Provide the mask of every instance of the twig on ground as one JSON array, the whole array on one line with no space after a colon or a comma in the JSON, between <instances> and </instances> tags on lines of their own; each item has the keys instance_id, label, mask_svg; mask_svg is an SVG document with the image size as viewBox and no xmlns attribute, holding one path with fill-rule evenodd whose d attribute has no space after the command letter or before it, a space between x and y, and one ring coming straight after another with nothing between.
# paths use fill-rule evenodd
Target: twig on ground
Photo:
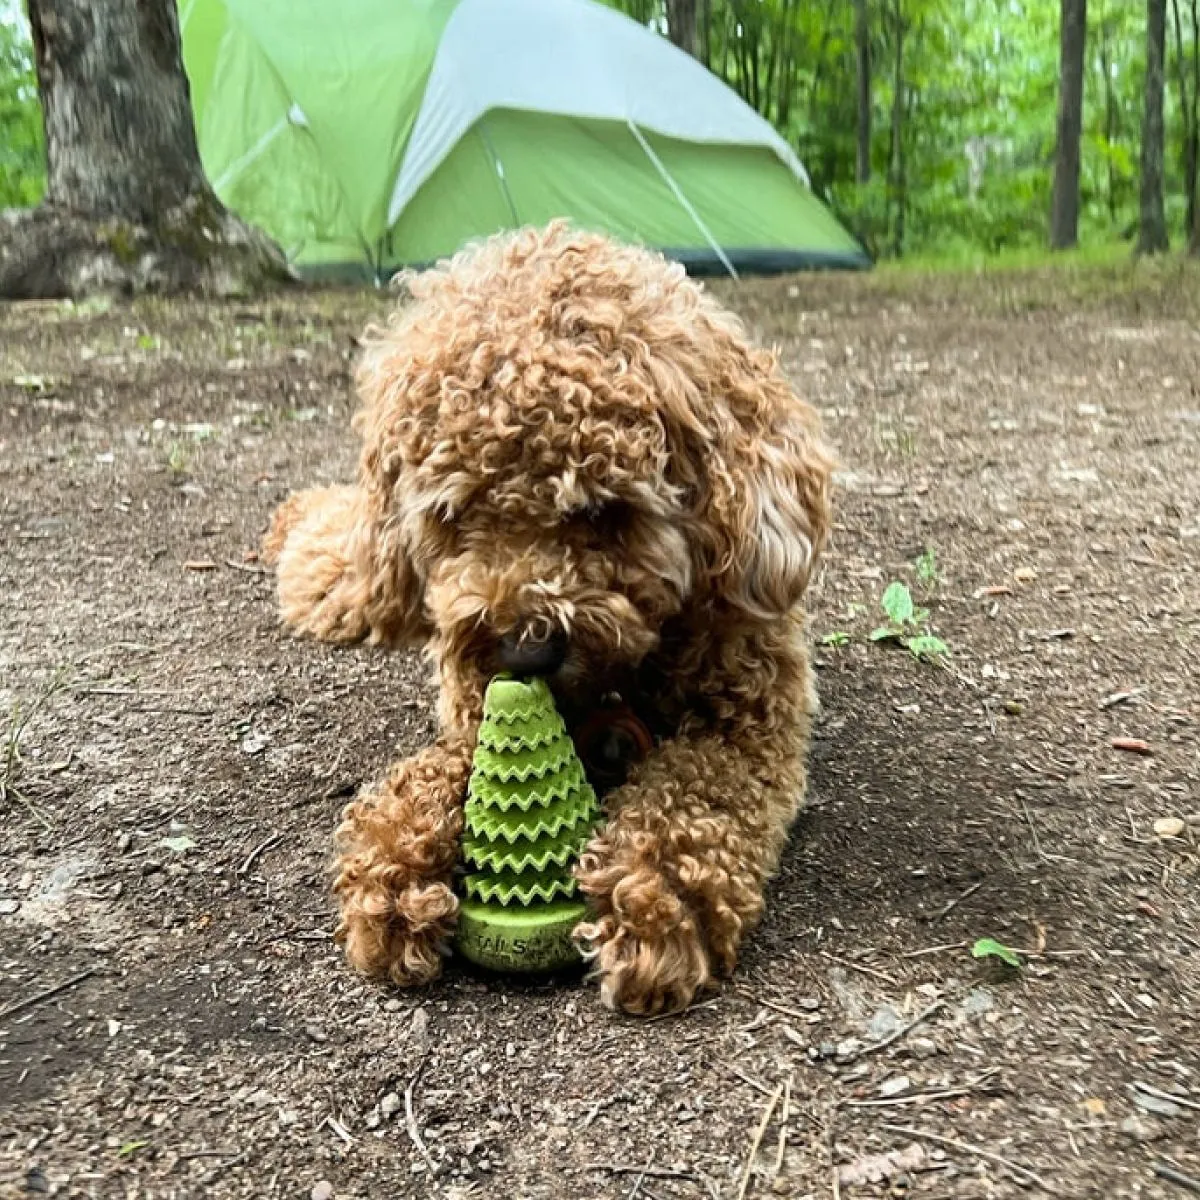
<instances>
[{"instance_id":1,"label":"twig on ground","mask_svg":"<svg viewBox=\"0 0 1200 1200\"><path fill-rule=\"evenodd\" d=\"M840 965L847 967L883 981L894 987L899 987L899 982L894 977L882 971L851 960L842 958L826 951L820 951L823 957Z\"/></svg>"},{"instance_id":2,"label":"twig on ground","mask_svg":"<svg viewBox=\"0 0 1200 1200\"><path fill-rule=\"evenodd\" d=\"M283 839L283 833L277 832L272 834L261 842L251 851L238 870L239 875L246 875L260 856Z\"/></svg>"},{"instance_id":3,"label":"twig on ground","mask_svg":"<svg viewBox=\"0 0 1200 1200\"><path fill-rule=\"evenodd\" d=\"M969 942L959 942L942 944L904 953L898 956L905 959L912 959L949 951L967 948Z\"/></svg>"},{"instance_id":4,"label":"twig on ground","mask_svg":"<svg viewBox=\"0 0 1200 1200\"><path fill-rule=\"evenodd\" d=\"M970 887L959 896L951 900L936 912L924 918L924 920L931 923L942 919L960 904L982 888L984 881L980 881Z\"/></svg>"},{"instance_id":5,"label":"twig on ground","mask_svg":"<svg viewBox=\"0 0 1200 1200\"><path fill-rule=\"evenodd\" d=\"M910 1021L883 1039L865 1046L852 1056L846 1059L838 1060L844 1064L855 1061L860 1058L882 1051L906 1036L915 1028L930 1017L946 1007L946 1002L943 998L930 1005L919 1013Z\"/></svg>"},{"instance_id":6,"label":"twig on ground","mask_svg":"<svg viewBox=\"0 0 1200 1200\"><path fill-rule=\"evenodd\" d=\"M1006 1168L1020 1179L1031 1181L1052 1195L1059 1195L1059 1191L1036 1172L1003 1156L986 1150L976 1145L915 1128L886 1124L882 1127L888 1131L941 1144L995 1163Z\"/></svg>"},{"instance_id":7,"label":"twig on ground","mask_svg":"<svg viewBox=\"0 0 1200 1200\"><path fill-rule=\"evenodd\" d=\"M325 1119L325 1123L344 1143L349 1150L354 1144L354 1139L344 1125L336 1118L329 1114Z\"/></svg>"},{"instance_id":8,"label":"twig on ground","mask_svg":"<svg viewBox=\"0 0 1200 1200\"><path fill-rule=\"evenodd\" d=\"M1189 1109L1200 1111L1200 1102L1195 1101L1154 1087L1142 1081L1134 1081L1132 1087L1136 1090L1159 1099L1169 1101Z\"/></svg>"},{"instance_id":9,"label":"twig on ground","mask_svg":"<svg viewBox=\"0 0 1200 1200\"><path fill-rule=\"evenodd\" d=\"M764 1096L769 1096L771 1089L764 1083L744 1073L740 1070L728 1064L725 1064L728 1071L734 1076Z\"/></svg>"},{"instance_id":10,"label":"twig on ground","mask_svg":"<svg viewBox=\"0 0 1200 1200\"><path fill-rule=\"evenodd\" d=\"M811 1012L807 1013L801 1011L767 998L757 996L745 989L741 989L743 994L754 1002L765 1007L798 1020L807 1021L812 1016Z\"/></svg>"},{"instance_id":11,"label":"twig on ground","mask_svg":"<svg viewBox=\"0 0 1200 1200\"><path fill-rule=\"evenodd\" d=\"M778 1177L783 1165L789 1124L791 1113L791 1098L794 1072L786 1079L779 1124L779 1135L775 1160L772 1172L772 1186Z\"/></svg>"},{"instance_id":12,"label":"twig on ground","mask_svg":"<svg viewBox=\"0 0 1200 1200\"><path fill-rule=\"evenodd\" d=\"M231 568L251 575L266 576L271 573L257 565L241 563L231 559L225 559L225 565Z\"/></svg>"},{"instance_id":13,"label":"twig on ground","mask_svg":"<svg viewBox=\"0 0 1200 1200\"><path fill-rule=\"evenodd\" d=\"M738 1200L745 1200L757 1154L774 1110L784 1092L784 1083L776 1087L764 1108L748 1152L737 1194Z\"/></svg>"},{"instance_id":14,"label":"twig on ground","mask_svg":"<svg viewBox=\"0 0 1200 1200\"><path fill-rule=\"evenodd\" d=\"M583 1165L582 1170L605 1172L617 1175L633 1174L653 1178L696 1180L697 1176L691 1172L683 1172L665 1168L660 1168L649 1165L642 1165L607 1163L588 1163Z\"/></svg>"},{"instance_id":15,"label":"twig on ground","mask_svg":"<svg viewBox=\"0 0 1200 1200\"><path fill-rule=\"evenodd\" d=\"M844 1107L867 1108L898 1106L921 1102L954 1098L972 1093L989 1083L999 1072L999 1068L991 1068L967 1084L957 1087L933 1091L924 1091L912 1092L892 1097L883 1097L858 1100L850 1099L842 1102Z\"/></svg>"},{"instance_id":16,"label":"twig on ground","mask_svg":"<svg viewBox=\"0 0 1200 1200\"><path fill-rule=\"evenodd\" d=\"M1160 1162L1155 1163L1153 1167L1154 1174L1159 1177L1175 1184L1195 1194L1200 1194L1200 1180L1187 1175L1166 1163Z\"/></svg>"},{"instance_id":17,"label":"twig on ground","mask_svg":"<svg viewBox=\"0 0 1200 1200\"><path fill-rule=\"evenodd\" d=\"M414 1146L419 1152L432 1172L436 1166L421 1136L415 1115L413 1099L415 1088L428 1060L428 1053L422 1058L405 1089L404 1095L405 1121L406 1130Z\"/></svg>"},{"instance_id":18,"label":"twig on ground","mask_svg":"<svg viewBox=\"0 0 1200 1200\"><path fill-rule=\"evenodd\" d=\"M96 974L96 968L88 968L58 984L10 1005L0 1012L0 1020L4 1020L18 1013L52 998L84 981Z\"/></svg>"}]
</instances>

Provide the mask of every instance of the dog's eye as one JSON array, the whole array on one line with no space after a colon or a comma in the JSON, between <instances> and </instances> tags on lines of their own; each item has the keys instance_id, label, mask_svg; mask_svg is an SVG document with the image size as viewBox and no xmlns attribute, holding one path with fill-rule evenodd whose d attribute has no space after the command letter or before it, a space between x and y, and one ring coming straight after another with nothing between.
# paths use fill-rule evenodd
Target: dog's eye
<instances>
[{"instance_id":1,"label":"dog's eye","mask_svg":"<svg viewBox=\"0 0 1200 1200\"><path fill-rule=\"evenodd\" d=\"M632 512L629 505L619 501L610 501L592 505L577 511L573 516L573 523L583 527L602 538L610 538L618 536L629 524L632 518Z\"/></svg>"}]
</instances>

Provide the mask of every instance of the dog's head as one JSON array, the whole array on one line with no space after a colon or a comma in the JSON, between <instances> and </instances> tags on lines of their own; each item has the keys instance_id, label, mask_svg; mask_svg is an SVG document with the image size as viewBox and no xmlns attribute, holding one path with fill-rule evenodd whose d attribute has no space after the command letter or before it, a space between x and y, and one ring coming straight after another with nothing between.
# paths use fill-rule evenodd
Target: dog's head
<instances>
[{"instance_id":1,"label":"dog's head","mask_svg":"<svg viewBox=\"0 0 1200 1200\"><path fill-rule=\"evenodd\" d=\"M556 226L495 239L408 281L413 301L369 340L358 378L365 405L356 420L364 440L362 476L380 514L375 562L420 590L437 653L485 676L499 669L549 676L561 693L600 687L655 649L665 624L686 611L711 611L713 621L764 621L789 611L800 599L826 533L829 463L817 439L811 411L793 396L773 357L750 347L738 322L659 256ZM387 560L403 554L403 572Z\"/></svg>"}]
</instances>

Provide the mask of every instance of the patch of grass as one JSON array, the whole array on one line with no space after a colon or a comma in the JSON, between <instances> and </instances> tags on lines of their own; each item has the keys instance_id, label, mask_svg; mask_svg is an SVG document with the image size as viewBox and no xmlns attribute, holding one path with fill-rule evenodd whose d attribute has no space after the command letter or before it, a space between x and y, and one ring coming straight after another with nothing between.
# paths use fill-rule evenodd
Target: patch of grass
<instances>
[{"instance_id":1,"label":"patch of grass","mask_svg":"<svg viewBox=\"0 0 1200 1200\"><path fill-rule=\"evenodd\" d=\"M178 440L172 440L167 453L167 467L172 476L179 476L186 473L190 460L189 450L185 443Z\"/></svg>"},{"instance_id":2,"label":"patch of grass","mask_svg":"<svg viewBox=\"0 0 1200 1200\"><path fill-rule=\"evenodd\" d=\"M870 635L871 641L894 641L905 647L918 660L938 662L949 656L949 649L943 641L930 633L928 629L929 610L915 606L910 590L902 582L894 581L886 589L881 599L881 607L887 618L887 623L876 628Z\"/></svg>"},{"instance_id":3,"label":"patch of grass","mask_svg":"<svg viewBox=\"0 0 1200 1200\"><path fill-rule=\"evenodd\" d=\"M69 686L70 668L63 665L57 669L26 708L18 702L11 707L9 720L0 745L0 805L6 805L11 798L21 804L47 828L53 827L50 818L20 790L18 783L22 768L21 742L31 722L40 710L45 707L56 694Z\"/></svg>"},{"instance_id":4,"label":"patch of grass","mask_svg":"<svg viewBox=\"0 0 1200 1200\"><path fill-rule=\"evenodd\" d=\"M840 647L848 644L851 640L851 636L848 632L842 631L833 631L824 635L821 639L822 646L836 647Z\"/></svg>"},{"instance_id":5,"label":"patch of grass","mask_svg":"<svg viewBox=\"0 0 1200 1200\"><path fill-rule=\"evenodd\" d=\"M927 546L923 552L915 561L914 566L917 578L926 588L932 588L940 582L940 573L937 563L936 552L933 547Z\"/></svg>"}]
</instances>

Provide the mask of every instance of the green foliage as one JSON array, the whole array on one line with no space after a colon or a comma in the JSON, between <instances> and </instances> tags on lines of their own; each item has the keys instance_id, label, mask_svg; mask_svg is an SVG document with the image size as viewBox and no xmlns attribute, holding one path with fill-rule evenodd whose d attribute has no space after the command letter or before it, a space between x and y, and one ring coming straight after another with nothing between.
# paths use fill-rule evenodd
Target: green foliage
<instances>
[{"instance_id":1,"label":"green foliage","mask_svg":"<svg viewBox=\"0 0 1200 1200\"><path fill-rule=\"evenodd\" d=\"M937 562L936 552L933 547L927 547L915 562L915 569L918 580L927 587L932 587L938 583L940 577Z\"/></svg>"},{"instance_id":2,"label":"green foliage","mask_svg":"<svg viewBox=\"0 0 1200 1200\"><path fill-rule=\"evenodd\" d=\"M32 206L40 201L45 185L45 173L42 124L30 45L25 24L11 24L0 11L0 208Z\"/></svg>"},{"instance_id":3,"label":"green foliage","mask_svg":"<svg viewBox=\"0 0 1200 1200\"><path fill-rule=\"evenodd\" d=\"M902 582L894 581L886 589L881 599L881 607L887 617L887 623L874 629L869 636L871 641L894 641L905 647L916 659L937 662L949 655L949 649L942 640L928 632L929 610L915 606L910 590Z\"/></svg>"},{"instance_id":4,"label":"green foliage","mask_svg":"<svg viewBox=\"0 0 1200 1200\"><path fill-rule=\"evenodd\" d=\"M1056 129L1060 0L867 0L872 84L871 180L861 185L855 178L857 106L855 4L806 4L796 0L711 0L699 6L698 57L779 128L803 158L817 190L876 256L923 253L956 259L1046 246ZM1145 44L1145 8L1115 0L1095 0L1089 5L1081 173L1081 239L1128 242L1136 223ZM1183 221L1182 169L1183 123L1178 77L1190 78L1192 0L1180 0L1183 62L1173 26L1168 30L1166 183L1168 219L1179 229ZM666 32L672 0L608 0L650 27ZM903 175L896 168L895 149L903 154Z\"/></svg>"},{"instance_id":5,"label":"green foliage","mask_svg":"<svg viewBox=\"0 0 1200 1200\"><path fill-rule=\"evenodd\" d=\"M993 938L984 937L977 940L972 947L971 952L974 958L996 960L1014 969L1020 969L1023 965L1023 961L1016 952Z\"/></svg>"}]
</instances>

